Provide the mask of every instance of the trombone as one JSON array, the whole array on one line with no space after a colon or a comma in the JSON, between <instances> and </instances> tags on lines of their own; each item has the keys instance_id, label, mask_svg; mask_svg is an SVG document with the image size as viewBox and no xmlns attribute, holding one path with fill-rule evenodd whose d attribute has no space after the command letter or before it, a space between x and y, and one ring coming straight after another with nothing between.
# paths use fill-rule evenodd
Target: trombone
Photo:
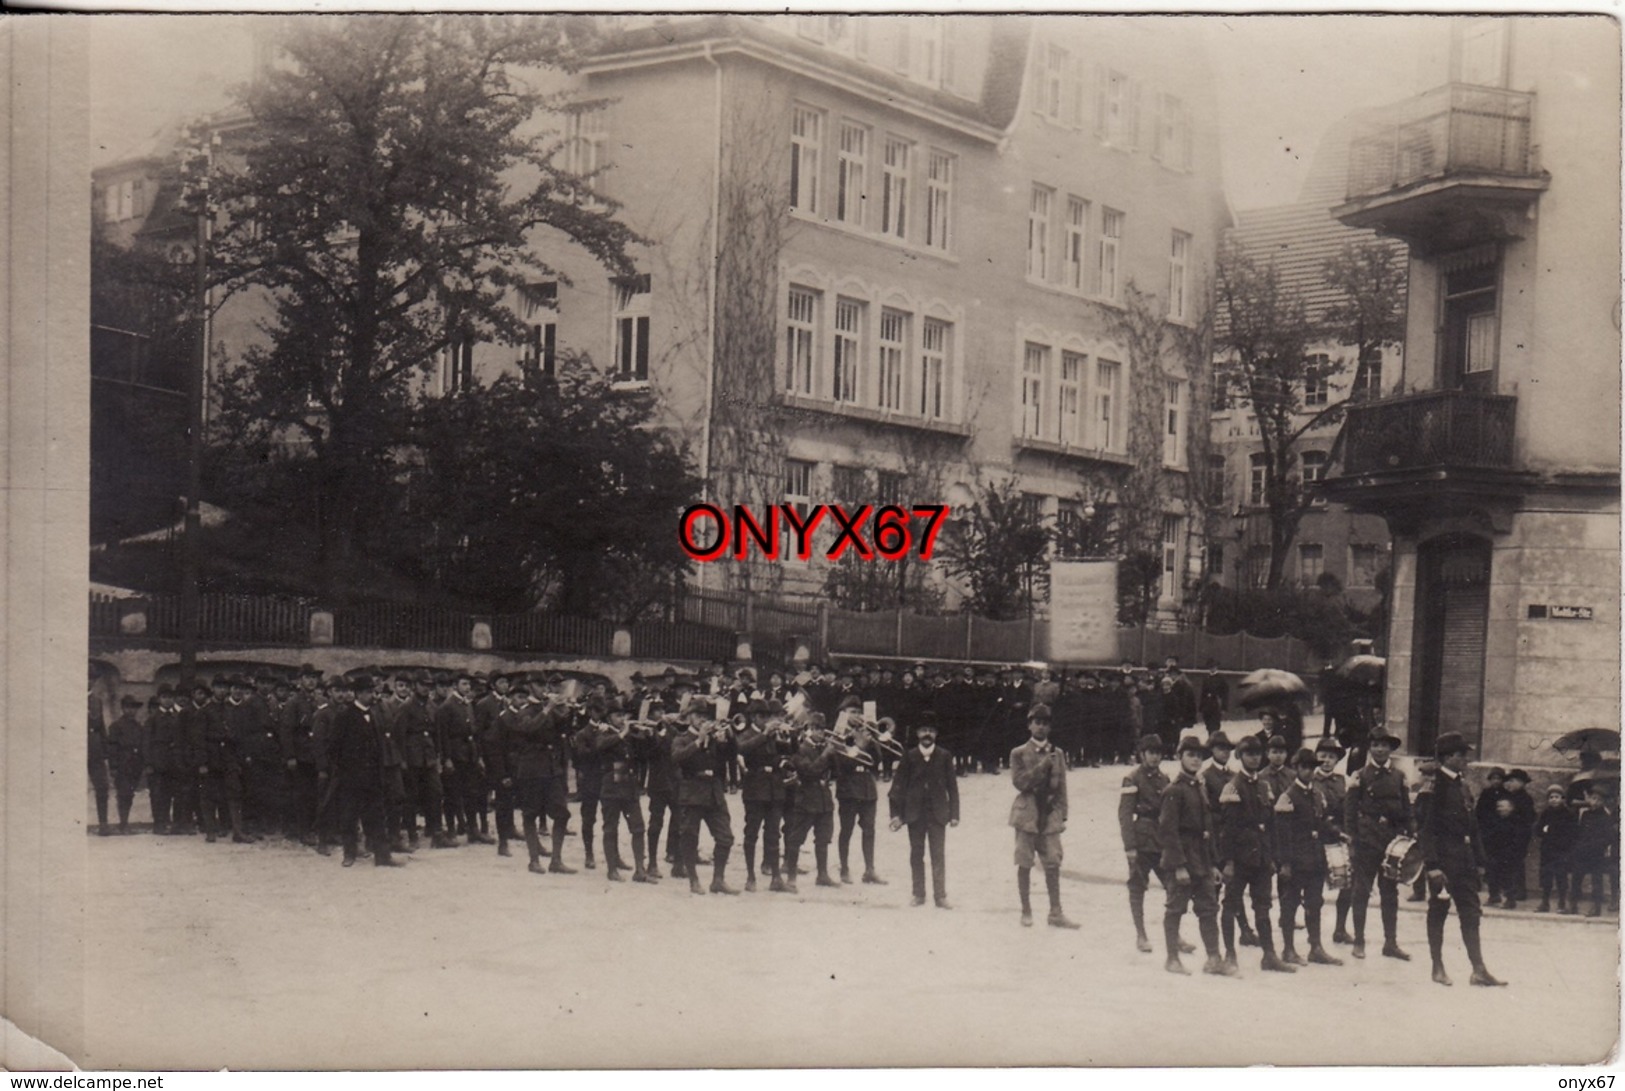
<instances>
[{"instance_id":1,"label":"trombone","mask_svg":"<svg viewBox=\"0 0 1625 1091\"><path fill-rule=\"evenodd\" d=\"M831 729L806 731L805 739L817 747L831 750L835 754L846 758L865 768L872 768L875 764L874 756L857 745L849 738L845 738Z\"/></svg>"},{"instance_id":2,"label":"trombone","mask_svg":"<svg viewBox=\"0 0 1625 1091\"><path fill-rule=\"evenodd\" d=\"M890 717L883 717L875 721L854 715L848 721L849 725L867 733L880 750L895 758L901 758L905 749L903 743L895 737L895 723Z\"/></svg>"}]
</instances>

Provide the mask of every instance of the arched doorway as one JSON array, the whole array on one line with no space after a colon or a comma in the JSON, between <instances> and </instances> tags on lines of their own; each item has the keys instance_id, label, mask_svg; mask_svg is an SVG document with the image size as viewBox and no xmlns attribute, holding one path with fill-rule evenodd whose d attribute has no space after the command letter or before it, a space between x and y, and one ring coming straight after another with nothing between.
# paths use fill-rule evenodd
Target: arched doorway
<instances>
[{"instance_id":1,"label":"arched doorway","mask_svg":"<svg viewBox=\"0 0 1625 1091\"><path fill-rule=\"evenodd\" d=\"M1419 547L1414 636L1415 659L1410 715L1413 751L1418 754L1431 753L1438 734L1458 731L1476 744L1481 741L1486 633L1490 592L1491 546L1487 540L1468 534L1449 534L1425 542Z\"/></svg>"}]
</instances>

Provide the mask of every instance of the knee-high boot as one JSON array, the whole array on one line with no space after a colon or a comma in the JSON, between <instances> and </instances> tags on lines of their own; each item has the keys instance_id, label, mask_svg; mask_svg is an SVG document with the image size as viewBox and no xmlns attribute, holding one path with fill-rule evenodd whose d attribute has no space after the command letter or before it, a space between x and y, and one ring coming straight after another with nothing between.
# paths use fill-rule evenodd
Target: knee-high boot
<instances>
[{"instance_id":1,"label":"knee-high boot","mask_svg":"<svg viewBox=\"0 0 1625 1091\"><path fill-rule=\"evenodd\" d=\"M574 874L577 870L564 864L562 850L564 842L567 836L566 823L562 821L555 821L552 827L552 858L549 868L549 872L561 874Z\"/></svg>"}]
</instances>

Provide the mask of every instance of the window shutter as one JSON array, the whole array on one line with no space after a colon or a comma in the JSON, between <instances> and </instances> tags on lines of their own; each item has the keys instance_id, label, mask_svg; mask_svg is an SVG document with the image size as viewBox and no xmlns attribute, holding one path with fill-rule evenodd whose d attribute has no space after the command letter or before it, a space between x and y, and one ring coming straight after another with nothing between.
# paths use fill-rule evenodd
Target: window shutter
<instances>
[{"instance_id":1,"label":"window shutter","mask_svg":"<svg viewBox=\"0 0 1625 1091\"><path fill-rule=\"evenodd\" d=\"M650 321L649 317L639 317L637 321L636 356L636 370L635 377L639 379L647 379L649 374L649 343Z\"/></svg>"}]
</instances>

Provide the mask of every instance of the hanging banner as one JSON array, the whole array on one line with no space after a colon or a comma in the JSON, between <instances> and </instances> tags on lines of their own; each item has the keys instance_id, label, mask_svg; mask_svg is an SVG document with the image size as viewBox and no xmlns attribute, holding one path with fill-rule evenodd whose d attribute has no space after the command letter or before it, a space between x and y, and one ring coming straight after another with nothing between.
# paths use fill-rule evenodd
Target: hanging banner
<instances>
[{"instance_id":1,"label":"hanging banner","mask_svg":"<svg viewBox=\"0 0 1625 1091\"><path fill-rule=\"evenodd\" d=\"M1050 657L1055 662L1108 664L1116 662L1118 655L1117 623L1117 561L1052 561L1050 571Z\"/></svg>"}]
</instances>

